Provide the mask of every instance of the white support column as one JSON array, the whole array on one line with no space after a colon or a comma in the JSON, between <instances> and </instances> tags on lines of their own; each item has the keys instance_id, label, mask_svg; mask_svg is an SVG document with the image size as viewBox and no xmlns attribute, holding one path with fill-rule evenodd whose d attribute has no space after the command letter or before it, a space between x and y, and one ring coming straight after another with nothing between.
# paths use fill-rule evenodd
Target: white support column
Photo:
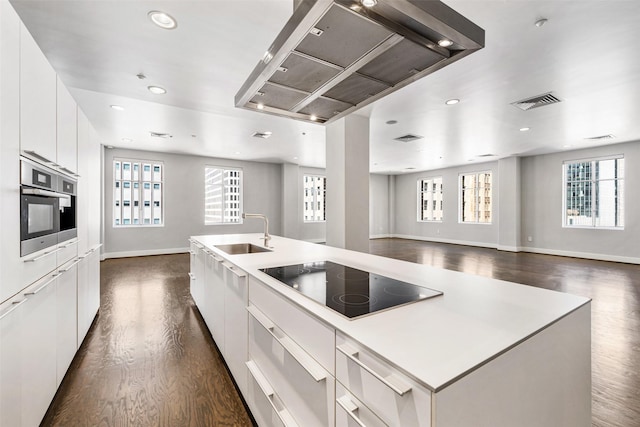
<instances>
[{"instance_id":1,"label":"white support column","mask_svg":"<svg viewBox=\"0 0 640 427\"><path fill-rule=\"evenodd\" d=\"M282 189L283 193L282 204L282 228L283 236L288 238L299 239L299 231L300 217L299 213L300 203L299 196L301 192L300 187L299 165L293 164L282 164Z\"/></svg>"},{"instance_id":2,"label":"white support column","mask_svg":"<svg viewBox=\"0 0 640 427\"><path fill-rule=\"evenodd\" d=\"M499 213L498 218L498 250L518 252L521 242L521 201L520 158L516 157L503 158L498 161L499 177L499 182L498 189L499 193L498 204Z\"/></svg>"},{"instance_id":3,"label":"white support column","mask_svg":"<svg viewBox=\"0 0 640 427\"><path fill-rule=\"evenodd\" d=\"M327 198L326 215L327 219L326 234L327 245L365 252L369 252L369 119L361 116L350 115L327 126L326 135L326 156Z\"/></svg>"}]
</instances>

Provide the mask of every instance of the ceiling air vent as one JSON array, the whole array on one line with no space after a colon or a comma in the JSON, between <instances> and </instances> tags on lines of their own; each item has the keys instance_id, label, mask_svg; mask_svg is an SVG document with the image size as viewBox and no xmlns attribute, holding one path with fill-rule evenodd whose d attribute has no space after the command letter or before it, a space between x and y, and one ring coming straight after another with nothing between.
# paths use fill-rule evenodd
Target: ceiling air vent
<instances>
[{"instance_id":1,"label":"ceiling air vent","mask_svg":"<svg viewBox=\"0 0 640 427\"><path fill-rule=\"evenodd\" d=\"M394 138L394 140L406 143L414 141L420 139L424 138L421 136L411 134L407 134L396 138Z\"/></svg>"},{"instance_id":2,"label":"ceiling air vent","mask_svg":"<svg viewBox=\"0 0 640 427\"><path fill-rule=\"evenodd\" d=\"M553 104L561 102L561 100L555 96L550 92L544 94L511 103L511 104L520 109L526 111L531 109Z\"/></svg>"},{"instance_id":3,"label":"ceiling air vent","mask_svg":"<svg viewBox=\"0 0 640 427\"><path fill-rule=\"evenodd\" d=\"M162 138L166 139L168 138L172 138L172 135L171 135L167 133L161 133L150 131L150 136L153 137L158 138Z\"/></svg>"},{"instance_id":4,"label":"ceiling air vent","mask_svg":"<svg viewBox=\"0 0 640 427\"><path fill-rule=\"evenodd\" d=\"M265 131L263 132L257 132L253 133L253 137L265 139L269 138L272 134L273 133L269 131Z\"/></svg>"},{"instance_id":5,"label":"ceiling air vent","mask_svg":"<svg viewBox=\"0 0 640 427\"><path fill-rule=\"evenodd\" d=\"M615 138L615 136L611 134L606 134L608 135L604 135L598 136L585 138L585 139L590 140L604 140L611 139Z\"/></svg>"},{"instance_id":6,"label":"ceiling air vent","mask_svg":"<svg viewBox=\"0 0 640 427\"><path fill-rule=\"evenodd\" d=\"M489 153L485 154L483 154L476 156L479 158L493 157L497 157L497 155Z\"/></svg>"}]
</instances>

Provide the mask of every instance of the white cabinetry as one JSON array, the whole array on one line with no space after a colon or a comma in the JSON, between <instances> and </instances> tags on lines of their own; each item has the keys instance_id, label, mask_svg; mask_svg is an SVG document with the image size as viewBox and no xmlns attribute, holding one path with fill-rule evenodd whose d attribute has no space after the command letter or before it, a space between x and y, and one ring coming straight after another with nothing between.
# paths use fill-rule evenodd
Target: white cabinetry
<instances>
[{"instance_id":1,"label":"white cabinetry","mask_svg":"<svg viewBox=\"0 0 640 427\"><path fill-rule=\"evenodd\" d=\"M205 282L203 295L204 303L204 309L200 308L201 313L210 332L220 351L223 352L224 346L224 269L222 262L222 258L211 252L206 255L205 272Z\"/></svg>"},{"instance_id":2,"label":"white cabinetry","mask_svg":"<svg viewBox=\"0 0 640 427\"><path fill-rule=\"evenodd\" d=\"M37 426L41 421L56 391L56 319L57 315L56 304L56 273L44 277L24 291L27 300L23 305L21 349L22 370L20 391L21 395L21 413L22 426Z\"/></svg>"},{"instance_id":3,"label":"white cabinetry","mask_svg":"<svg viewBox=\"0 0 640 427\"><path fill-rule=\"evenodd\" d=\"M58 274L56 286L56 307L57 311L56 324L56 359L57 365L56 386L59 386L77 350L77 295L77 269L78 259L74 259L63 266L58 270Z\"/></svg>"},{"instance_id":4,"label":"white cabinetry","mask_svg":"<svg viewBox=\"0 0 640 427\"><path fill-rule=\"evenodd\" d=\"M21 25L20 46L20 147L22 151L41 161L55 163L57 154L56 141L56 73L24 25Z\"/></svg>"},{"instance_id":5,"label":"white cabinetry","mask_svg":"<svg viewBox=\"0 0 640 427\"><path fill-rule=\"evenodd\" d=\"M79 347L86 335L95 317L100 305L100 273L99 254L98 247L95 247L79 256L77 291L78 306L77 337L77 346Z\"/></svg>"},{"instance_id":6,"label":"white cabinetry","mask_svg":"<svg viewBox=\"0 0 640 427\"><path fill-rule=\"evenodd\" d=\"M24 425L22 421L22 341L24 333L24 317L26 298L21 294L0 305L0 426L19 426Z\"/></svg>"},{"instance_id":7,"label":"white cabinetry","mask_svg":"<svg viewBox=\"0 0 640 427\"><path fill-rule=\"evenodd\" d=\"M225 326L223 355L241 393L246 394L247 384L247 370L246 366L247 354L248 315L246 310L248 302L248 291L247 276L245 272L232 264L224 262L225 289L224 294L224 322Z\"/></svg>"},{"instance_id":8,"label":"white cabinetry","mask_svg":"<svg viewBox=\"0 0 640 427\"><path fill-rule=\"evenodd\" d=\"M355 341L350 339L338 331L336 335L336 380L345 387L345 394L337 396L338 404L346 402L349 398L349 393L353 395L378 417L388 426L404 426L427 427L431 426L431 391L406 376L371 352L365 349ZM347 412L348 405L341 406ZM350 418L354 417L354 411L351 411Z\"/></svg>"},{"instance_id":9,"label":"white cabinetry","mask_svg":"<svg viewBox=\"0 0 640 427\"><path fill-rule=\"evenodd\" d=\"M190 291L193 299L201 312L204 311L204 287L205 279L204 275L205 259L206 255L204 251L203 246L196 242L191 242L190 249Z\"/></svg>"},{"instance_id":10,"label":"white cabinetry","mask_svg":"<svg viewBox=\"0 0 640 427\"><path fill-rule=\"evenodd\" d=\"M59 77L56 78L57 98L57 162L61 170L66 173L73 175L77 173L78 169L77 154L78 150L77 145L77 106L75 101L65 86L64 86Z\"/></svg>"}]
</instances>

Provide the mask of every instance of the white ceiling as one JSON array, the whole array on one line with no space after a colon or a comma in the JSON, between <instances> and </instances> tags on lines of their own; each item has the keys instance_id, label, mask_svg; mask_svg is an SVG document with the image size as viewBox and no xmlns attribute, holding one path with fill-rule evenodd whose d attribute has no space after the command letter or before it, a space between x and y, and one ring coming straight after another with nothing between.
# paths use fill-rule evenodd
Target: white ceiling
<instances>
[{"instance_id":1,"label":"white ceiling","mask_svg":"<svg viewBox=\"0 0 640 427\"><path fill-rule=\"evenodd\" d=\"M545 153L612 143L640 140L640 56L633 47L640 38L640 0L493 0L448 0L444 2L487 31L485 48L356 112L371 118L371 172L402 173L411 168L427 170L485 160L478 155L493 154L499 157ZM119 147L325 167L325 127L234 108L234 96L292 13L294 0L201 0L197 1L87 0L11 0L24 22L97 130L103 144ZM509 103L551 91L563 102L529 111L521 111ZM163 10L177 19L178 28L166 31L153 25L147 17L149 10ZM405 144L392 139L410 132L425 137ZM166 95L153 95L146 89L149 84L167 88ZM273 136L266 140L251 137L254 131L273 131ZM596 142L584 138L613 133L614 139ZM150 138L149 131L173 134L171 139ZM443 103L452 97L462 101L450 107ZM547 18L546 26L535 27L535 20ZM109 108L113 103L125 107L123 112ZM148 77L143 81L135 76L141 72ZM529 132L519 132L521 127L531 127ZM398 124L386 125L387 120L397 120Z\"/></svg>"}]
</instances>

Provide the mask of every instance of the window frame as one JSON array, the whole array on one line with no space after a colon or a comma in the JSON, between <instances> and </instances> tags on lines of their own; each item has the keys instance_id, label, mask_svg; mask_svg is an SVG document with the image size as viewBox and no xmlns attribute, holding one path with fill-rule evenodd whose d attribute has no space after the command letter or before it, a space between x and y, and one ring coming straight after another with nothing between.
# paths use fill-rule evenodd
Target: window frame
<instances>
[{"instance_id":1,"label":"window frame","mask_svg":"<svg viewBox=\"0 0 640 427\"><path fill-rule=\"evenodd\" d=\"M166 167L163 161L157 160L118 157L114 157L112 169L112 193L113 197L112 204L112 215L111 228L149 227L165 227L165 206L166 202L165 191L165 183ZM120 196L125 188L124 182L129 182L132 184L129 188L132 193L136 188L140 193L144 192L144 184L148 182L151 193L151 200L149 200L151 211L151 216L149 225L144 223L144 213L145 201L142 196L137 200L133 200L133 193L130 201L131 204L126 207L135 208L138 201L138 219L143 221L137 224L132 222L129 224L124 224L124 218L123 211L125 200L120 199L120 205L116 206L117 197L115 192L120 191ZM156 184L160 184L160 223L153 223L153 216L156 206L156 201L153 195L155 188L153 188ZM123 175L125 162L131 165L131 179L125 180ZM151 180L144 180L144 168L145 164L151 166L149 171ZM116 218L114 210L117 206L120 210L120 224L116 224ZM154 179L155 168L160 165L160 181ZM134 165L139 164L138 179L134 181ZM116 176L116 163L120 163L120 180ZM132 208L132 216L131 221L135 220ZM119 182L123 187L115 185ZM138 183L138 187L134 186Z\"/></svg>"},{"instance_id":2,"label":"window frame","mask_svg":"<svg viewBox=\"0 0 640 427\"><path fill-rule=\"evenodd\" d=\"M243 220L242 215L244 203L243 201L244 191L244 170L240 167L232 166L204 165L204 191L203 222L205 226L216 226L239 225L243 224ZM218 169L224 172L229 171L239 172L239 185L238 183L239 191L238 210L239 214L237 222L224 221L224 204L222 209L223 211L222 215L223 221L221 222L208 222L206 213L207 207L207 183L207 173L209 169ZM223 184L222 186L222 196L224 201L225 189Z\"/></svg>"},{"instance_id":3,"label":"window frame","mask_svg":"<svg viewBox=\"0 0 640 427\"><path fill-rule=\"evenodd\" d=\"M325 175L314 174L304 173L302 179L302 202L301 206L302 210L302 217L303 223L326 223L326 197L327 187L326 185L327 179ZM324 180L324 187L323 191L324 193L321 201L323 207L322 211L323 215L323 219L313 219L309 220L305 218L305 212L310 209L306 209L306 204L311 203L313 213L314 213L312 217L315 218L316 214L319 209L314 208L320 201L319 201L315 190L316 186L315 184L311 187L313 191L313 200L307 200L304 198L308 197L305 192L306 189L305 184L305 178L313 178L314 184L316 179L320 178Z\"/></svg>"},{"instance_id":4,"label":"window frame","mask_svg":"<svg viewBox=\"0 0 640 427\"><path fill-rule=\"evenodd\" d=\"M493 170L489 169L484 170L465 172L460 172L458 175L458 224L485 225L493 225L493 212L494 208L493 185L494 179ZM463 201L463 194L464 190L462 186L462 178L466 175L475 175L477 180L477 178L480 174L490 174L491 178L490 197L490 204L491 220L487 222L480 222L479 219L480 209L476 209L475 221L464 221L463 216L464 212ZM477 198L481 197L478 193L474 196Z\"/></svg>"},{"instance_id":5,"label":"window frame","mask_svg":"<svg viewBox=\"0 0 640 427\"><path fill-rule=\"evenodd\" d=\"M625 192L625 181L624 172L622 178L615 178L612 180L621 182L622 190L621 206L623 211L621 220L623 225L607 226L596 225L597 216L595 215L597 207L600 203L598 195L596 182L602 180L596 180L594 175L590 181L592 185L591 191L593 200L591 211L591 215L592 225L587 225L581 224L575 225L567 223L567 166L571 164L581 163L585 163L589 162L593 164L596 162L611 160L625 160L624 154L579 159L567 160L562 162L562 210L561 214L562 228L571 229L609 230L618 231L624 231L625 227Z\"/></svg>"},{"instance_id":6,"label":"window frame","mask_svg":"<svg viewBox=\"0 0 640 427\"><path fill-rule=\"evenodd\" d=\"M416 213L417 217L417 222L430 223L442 223L444 218L444 209L443 205L444 199L444 186L443 184L444 180L442 175L434 176L418 178L416 183L417 187L417 209ZM425 181L433 181L437 179L440 179L440 192L441 198L440 202L441 206L440 210L441 214L441 219L423 219L422 210L422 202L423 200L422 195L427 192L435 195L436 193L432 190L426 192L422 190L422 183ZM434 198L432 201L436 201Z\"/></svg>"}]
</instances>

